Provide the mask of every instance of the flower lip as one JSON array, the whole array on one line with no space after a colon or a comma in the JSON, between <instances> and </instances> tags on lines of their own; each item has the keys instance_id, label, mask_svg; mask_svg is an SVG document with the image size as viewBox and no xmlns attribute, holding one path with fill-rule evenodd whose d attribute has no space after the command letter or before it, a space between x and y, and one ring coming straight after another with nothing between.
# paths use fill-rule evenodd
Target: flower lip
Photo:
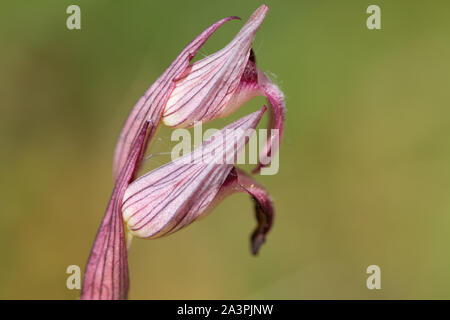
<instances>
[{"instance_id":1,"label":"flower lip","mask_svg":"<svg viewBox=\"0 0 450 320\"><path fill-rule=\"evenodd\" d=\"M251 244L251 251L253 255L257 255L261 246L265 241L266 236L270 231L273 225L274 217L275 213L274 212L273 201L268 193L260 184L255 181L242 170L237 168L233 168L222 187L217 197L218 199L213 202L217 202L229 195L239 192L246 192L251 196L254 202L254 211L257 222L257 226L250 236Z\"/></svg>"}]
</instances>

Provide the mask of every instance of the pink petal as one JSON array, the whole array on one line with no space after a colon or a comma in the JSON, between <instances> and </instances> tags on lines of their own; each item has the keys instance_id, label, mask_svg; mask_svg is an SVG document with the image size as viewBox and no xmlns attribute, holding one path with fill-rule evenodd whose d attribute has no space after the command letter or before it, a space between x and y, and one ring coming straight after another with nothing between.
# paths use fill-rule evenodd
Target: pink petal
<instances>
[{"instance_id":1,"label":"pink petal","mask_svg":"<svg viewBox=\"0 0 450 320\"><path fill-rule=\"evenodd\" d=\"M193 64L185 71L184 75L177 80L175 88L170 96L165 109L163 121L166 125L174 127L183 127L192 126L195 121L206 121L225 116L234 111L232 107L228 105L238 87L248 61L250 52L255 34L265 18L268 9L267 5L262 5L252 15L233 40L223 49ZM247 92L247 100L258 93L259 92Z\"/></svg>"},{"instance_id":2,"label":"pink petal","mask_svg":"<svg viewBox=\"0 0 450 320\"><path fill-rule=\"evenodd\" d=\"M251 114L239 120L224 128L202 144L201 148L197 148L192 152L150 172L131 183L125 193L123 200L123 216L128 228L133 235L142 238L155 238L174 232L191 223L203 214L205 210L213 200L232 169L233 164L220 163L221 159L228 158L235 159L237 154L247 143L246 131L256 127L266 107L264 107L259 111ZM200 161L210 154L214 155L206 161Z\"/></svg>"},{"instance_id":3,"label":"pink petal","mask_svg":"<svg viewBox=\"0 0 450 320\"><path fill-rule=\"evenodd\" d=\"M133 146L125 164L118 177L103 219L96 236L92 250L90 254L86 268L81 295L81 299L107 300L127 298L129 283L128 275L127 252L121 209L122 199L126 189L136 173L137 167L144 145L146 134L149 122L145 122Z\"/></svg>"},{"instance_id":4,"label":"pink petal","mask_svg":"<svg viewBox=\"0 0 450 320\"><path fill-rule=\"evenodd\" d=\"M132 148L133 143L141 130L145 122L149 119L151 123L147 137L144 145L146 146L153 136L160 122L164 108L171 93L175 86L174 80L182 75L188 66L190 61L206 41L221 25L230 20L239 18L235 17L227 17L217 22L209 27L193 40L180 54L173 62L170 66L146 92L138 101L131 111L122 129L116 146L114 158L114 178L118 177ZM145 152L146 147L142 150Z\"/></svg>"}]
</instances>

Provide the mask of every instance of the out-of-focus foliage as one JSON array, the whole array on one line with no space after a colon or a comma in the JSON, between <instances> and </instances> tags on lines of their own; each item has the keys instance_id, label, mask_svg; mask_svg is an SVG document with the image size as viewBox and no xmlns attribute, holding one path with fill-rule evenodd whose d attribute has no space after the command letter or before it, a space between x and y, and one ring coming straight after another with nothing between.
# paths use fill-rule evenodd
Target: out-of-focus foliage
<instances>
[{"instance_id":1,"label":"out-of-focus foliage","mask_svg":"<svg viewBox=\"0 0 450 320\"><path fill-rule=\"evenodd\" d=\"M286 131L280 154L280 172L274 176L258 177L274 197L277 213L274 229L257 258L250 256L248 238L254 224L251 202L245 194L229 197L207 218L165 239L134 241L130 254L131 298L450 298L450 66L449 1L301 1L267 1L270 11L256 38L255 49L258 65L271 73L286 95L287 112ZM238 15L246 19L261 1L77 1L82 13L82 30L69 32L66 27L66 8L72 1L51 0L38 2L4 1L0 4L0 200L0 298L76 298L80 292L66 289L66 266L76 264L83 269L112 188L112 156L116 139L127 113L151 83L164 71L181 49L203 29L223 16ZM226 44L243 23L235 20L220 28L199 55L208 55ZM367 5L379 4L382 14L382 30L372 32L365 27ZM365 268L373 263L382 267L382 290L367 290ZM228 119L214 121L209 125L218 128L262 106L264 99L255 99ZM155 153L171 151L170 130L162 127L150 151ZM168 161L168 156L156 156L147 163L147 170Z\"/></svg>"}]
</instances>

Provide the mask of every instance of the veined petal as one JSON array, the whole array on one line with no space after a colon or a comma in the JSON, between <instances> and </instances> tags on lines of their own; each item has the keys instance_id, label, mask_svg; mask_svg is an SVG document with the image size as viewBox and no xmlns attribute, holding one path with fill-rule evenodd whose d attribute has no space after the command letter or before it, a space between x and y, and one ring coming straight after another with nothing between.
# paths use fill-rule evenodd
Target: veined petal
<instances>
[{"instance_id":1,"label":"veined petal","mask_svg":"<svg viewBox=\"0 0 450 320\"><path fill-rule=\"evenodd\" d=\"M252 15L232 41L223 49L195 63L187 68L183 76L179 78L164 110L163 120L164 124L174 127L183 127L192 126L195 121L207 121L230 114L233 110L228 110L228 105L239 85L248 61L254 37L256 32L262 23L268 10L267 5L262 5ZM247 100L252 97L250 94Z\"/></svg>"},{"instance_id":2,"label":"veined petal","mask_svg":"<svg viewBox=\"0 0 450 320\"><path fill-rule=\"evenodd\" d=\"M145 122L135 142L127 160L117 180L100 227L97 233L88 261L86 268L81 295L81 299L106 300L125 299L127 298L129 283L128 273L127 252L124 228L121 211L122 199L126 189L136 172L138 163L143 149L149 122Z\"/></svg>"},{"instance_id":3,"label":"veined petal","mask_svg":"<svg viewBox=\"0 0 450 320\"><path fill-rule=\"evenodd\" d=\"M146 146L153 136L159 124L166 104L170 94L173 90L175 86L174 80L182 75L197 52L207 40L221 25L230 20L240 18L234 17L227 17L215 23L209 27L194 39L178 56L169 67L145 93L136 104L131 111L121 131L116 147L114 157L114 179L118 177L127 159L134 142L144 124L147 120L151 121L144 146L143 153L145 153Z\"/></svg>"},{"instance_id":4,"label":"veined petal","mask_svg":"<svg viewBox=\"0 0 450 320\"><path fill-rule=\"evenodd\" d=\"M127 224L129 230L134 236L142 238L156 238L176 231L196 220L214 199L233 167L233 163L225 163L221 162L224 158L235 159L238 153L245 145L249 138L247 130L256 128L266 107L264 107L259 111L251 114L231 124L215 134L192 152L150 172L131 183L124 195L122 208L124 220Z\"/></svg>"}]
</instances>

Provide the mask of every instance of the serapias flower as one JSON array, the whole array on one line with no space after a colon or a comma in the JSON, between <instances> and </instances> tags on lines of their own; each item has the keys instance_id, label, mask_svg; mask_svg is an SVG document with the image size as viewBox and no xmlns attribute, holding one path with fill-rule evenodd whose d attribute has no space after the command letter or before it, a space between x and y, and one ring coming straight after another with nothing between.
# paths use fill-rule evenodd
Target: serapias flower
<instances>
[{"instance_id":1,"label":"serapias flower","mask_svg":"<svg viewBox=\"0 0 450 320\"><path fill-rule=\"evenodd\" d=\"M251 98L258 95L265 95L270 103L269 126L275 134L271 134L260 155L260 162L257 169L269 164L282 136L285 109L282 92L256 66L252 46L255 33L265 18L268 8L264 5L256 10L230 44L218 52L190 65L190 61L205 42L222 24L237 17L228 17L217 22L205 30L186 47L170 66L146 92L132 109L123 127L115 149L114 162L114 189L98 232L86 267L81 299L126 299L129 285L127 257L126 232L143 238L153 238L172 233L205 215L222 199L229 194L246 191L255 201L258 226L252 236L252 252L256 253L271 227L273 218L273 205L268 193L241 170L235 168L232 161L219 162L221 157L234 158L240 148L245 146L248 136L239 129L255 129L266 107L224 128L225 132L231 129L231 135L226 135L220 140L221 135L214 135L198 149L135 180L148 145L161 122L172 127L188 127L199 121L207 121L230 114ZM222 143L234 139L241 141L231 147ZM209 161L200 163L195 160L203 159L206 154ZM126 231L122 214L128 226Z\"/></svg>"},{"instance_id":2,"label":"serapias flower","mask_svg":"<svg viewBox=\"0 0 450 320\"><path fill-rule=\"evenodd\" d=\"M256 67L254 54L252 50L253 40L256 32L262 23L268 10L267 5L262 5L251 16L236 36L225 48L190 65L189 62L203 44L220 25L237 17L229 17L219 21L207 29L185 48L172 64L156 82L150 87L133 108L122 130L116 146L114 161L114 177L118 176L124 164L131 147L143 124L149 118L152 122L146 142L151 140L160 122L171 127L189 127L199 120L204 122L229 115L251 98L259 95L266 96L270 103L269 127L271 131L268 137L268 142L261 152L260 157L260 163L254 172L269 164L270 160L281 140L284 127L285 108L283 94L275 84L271 82L267 75Z\"/></svg>"},{"instance_id":3,"label":"serapias flower","mask_svg":"<svg viewBox=\"0 0 450 320\"><path fill-rule=\"evenodd\" d=\"M128 272L126 238L123 222L121 205L124 193L130 182L135 179L147 147L149 141L154 134L161 119L162 111L169 96L175 86L174 81L188 66L190 61L212 33L224 23L237 17L227 17L213 24L199 35L184 49L167 70L163 74L147 91L132 110L122 130L116 149L114 159L114 174L115 186L101 224L96 236L86 267L81 295L81 299L126 299L128 292Z\"/></svg>"},{"instance_id":4,"label":"serapias flower","mask_svg":"<svg viewBox=\"0 0 450 320\"><path fill-rule=\"evenodd\" d=\"M248 192L256 202L256 214L258 222L258 226L252 236L252 250L255 255L271 227L274 213L272 203L267 191L240 170L234 168L232 161L247 142L252 132L258 123L265 109L251 114L227 126L212 136L192 152L181 157L148 173L134 181L126 190L123 200L123 217L132 235L141 238L155 238L167 235L177 231L210 212L225 196L237 192Z\"/></svg>"}]
</instances>

